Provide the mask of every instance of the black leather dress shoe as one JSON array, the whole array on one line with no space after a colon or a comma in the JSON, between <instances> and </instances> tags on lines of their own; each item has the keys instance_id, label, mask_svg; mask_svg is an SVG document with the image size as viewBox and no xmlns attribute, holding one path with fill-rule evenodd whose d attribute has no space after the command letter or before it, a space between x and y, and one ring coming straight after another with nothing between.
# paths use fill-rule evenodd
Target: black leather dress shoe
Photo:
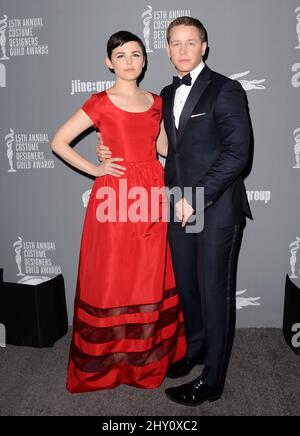
<instances>
[{"instance_id":1,"label":"black leather dress shoe","mask_svg":"<svg viewBox=\"0 0 300 436\"><path fill-rule=\"evenodd\" d=\"M191 355L186 354L184 357L172 365L170 367L168 371L166 376L170 378L179 378L184 376L190 373L191 370L198 364L203 364L203 360L204 361L202 352L198 352L197 354Z\"/></svg>"},{"instance_id":2,"label":"black leather dress shoe","mask_svg":"<svg viewBox=\"0 0 300 436\"><path fill-rule=\"evenodd\" d=\"M218 400L221 396L221 392L217 389L206 384L201 377L199 377L191 382L178 387L170 388L166 389L165 392L168 398L173 401L180 404L188 406L197 406L207 401L212 402Z\"/></svg>"}]
</instances>

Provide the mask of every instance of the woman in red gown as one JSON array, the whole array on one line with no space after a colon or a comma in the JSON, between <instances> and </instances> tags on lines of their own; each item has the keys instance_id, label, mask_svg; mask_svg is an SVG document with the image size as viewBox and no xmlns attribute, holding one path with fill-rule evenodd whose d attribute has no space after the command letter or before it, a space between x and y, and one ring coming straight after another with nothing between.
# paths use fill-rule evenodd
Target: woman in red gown
<instances>
[{"instance_id":1,"label":"woman in red gown","mask_svg":"<svg viewBox=\"0 0 300 436\"><path fill-rule=\"evenodd\" d=\"M186 351L182 314L176 289L167 237L167 223L164 215L166 200L163 184L163 169L155 153L166 154L167 145L162 120L162 99L157 95L143 91L138 86L137 81L143 72L147 61L145 46L138 37L128 32L123 31L112 35L108 42L106 64L116 74L116 84L109 90L93 94L83 105L57 132L52 142L52 149L72 165L96 177L91 193L85 217L81 242L73 324L73 333L67 375L67 388L71 393L113 388L120 384L126 384L142 388L154 388L160 386L171 364L180 359ZM114 154L123 158L122 165L115 162L119 159L110 159L96 166L87 161L70 147L69 143L84 130L93 125L100 131L105 144L109 145ZM157 195L152 195L155 189L160 190L159 202ZM154 197L158 206L154 204Z\"/></svg>"}]
</instances>

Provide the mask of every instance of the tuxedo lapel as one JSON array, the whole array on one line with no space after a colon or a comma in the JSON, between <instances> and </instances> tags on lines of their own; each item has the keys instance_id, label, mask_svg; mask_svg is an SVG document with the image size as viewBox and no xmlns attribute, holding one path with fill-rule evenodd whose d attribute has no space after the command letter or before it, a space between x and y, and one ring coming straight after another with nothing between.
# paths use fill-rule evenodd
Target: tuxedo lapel
<instances>
[{"instance_id":1,"label":"tuxedo lapel","mask_svg":"<svg viewBox=\"0 0 300 436\"><path fill-rule=\"evenodd\" d=\"M165 122L169 127L169 129L171 137L171 142L173 147L175 148L176 146L176 130L174 117L173 112L174 101L175 95L176 90L175 87L171 86L169 91L167 94L166 99L164 103L165 107L166 118Z\"/></svg>"},{"instance_id":2,"label":"tuxedo lapel","mask_svg":"<svg viewBox=\"0 0 300 436\"><path fill-rule=\"evenodd\" d=\"M191 90L185 103L180 117L177 136L176 147L179 144L182 138L187 124L189 120L194 108L198 102L202 95L205 90L210 83L211 82L210 77L210 70L208 67L204 67L204 68L197 78L193 85ZM172 109L173 111L173 104Z\"/></svg>"}]
</instances>

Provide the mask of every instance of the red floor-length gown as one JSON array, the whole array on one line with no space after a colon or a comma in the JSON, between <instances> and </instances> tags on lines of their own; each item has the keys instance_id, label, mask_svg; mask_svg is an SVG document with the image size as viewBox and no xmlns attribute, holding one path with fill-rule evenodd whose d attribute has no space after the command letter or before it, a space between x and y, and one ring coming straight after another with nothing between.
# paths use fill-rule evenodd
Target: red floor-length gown
<instances>
[{"instance_id":1,"label":"red floor-length gown","mask_svg":"<svg viewBox=\"0 0 300 436\"><path fill-rule=\"evenodd\" d=\"M124 211L140 197L128 195L132 187L143 187L149 195L150 209L151 187L163 187L163 168L156 158L156 141L162 116L162 98L152 93L154 101L148 110L136 113L123 110L112 103L106 91L91 95L82 108L101 132L103 141L112 151L113 157L123 157L124 161L119 163L127 168L125 174L120 178L109 175L96 178L91 192L84 223L81 243L73 324L73 332L67 376L67 389L71 392L81 392L112 388L120 384L126 384L142 388L154 388L160 386L170 365L185 354L186 348L182 314L176 289L167 237L167 221L162 219L161 208L157 218L134 222L124 219ZM107 198L102 191L112 187L116 196L117 214L115 222L98 222L98 213ZM127 189L127 198L123 196L125 185Z\"/></svg>"}]
</instances>

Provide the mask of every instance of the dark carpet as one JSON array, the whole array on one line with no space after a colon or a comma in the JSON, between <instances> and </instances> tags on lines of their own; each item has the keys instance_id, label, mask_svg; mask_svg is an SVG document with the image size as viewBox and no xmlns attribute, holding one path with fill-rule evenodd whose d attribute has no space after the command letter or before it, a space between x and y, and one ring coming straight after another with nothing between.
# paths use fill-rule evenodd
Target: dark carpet
<instances>
[{"instance_id":1,"label":"dark carpet","mask_svg":"<svg viewBox=\"0 0 300 436\"><path fill-rule=\"evenodd\" d=\"M65 388L66 369L71 335L70 333L49 349L37 349L25 347L8 346L0 349L0 416L7 416L160 416L300 416L300 356L296 356L287 346L279 329L237 329L225 390L222 398L214 403L206 403L198 407L186 407L170 402L165 396L164 391L165 387L174 386L189 381L196 377L201 369L199 366L183 379L174 381L167 378L159 389L151 390L143 390L123 385L113 390L107 390L81 394L69 394Z\"/></svg>"}]
</instances>

